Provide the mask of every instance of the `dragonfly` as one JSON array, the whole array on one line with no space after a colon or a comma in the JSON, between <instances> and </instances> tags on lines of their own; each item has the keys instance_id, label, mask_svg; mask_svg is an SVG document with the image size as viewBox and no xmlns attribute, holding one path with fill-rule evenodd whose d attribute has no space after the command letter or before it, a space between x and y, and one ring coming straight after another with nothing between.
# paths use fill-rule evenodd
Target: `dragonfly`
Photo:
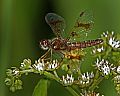
<instances>
[{"instance_id":1,"label":"dragonfly","mask_svg":"<svg viewBox=\"0 0 120 96\"><path fill-rule=\"evenodd\" d=\"M64 56L65 58L69 59L68 69L72 70L76 69L75 70L79 71L80 62L79 62L85 54L83 54L85 53L81 50L85 48L94 46L102 43L103 41L102 39L88 40L84 40L87 38L88 34L90 34L93 28L94 22L93 16L91 11L82 11L77 18L73 27L70 32L66 32L65 30L66 24L64 18L57 14L53 13L48 13L45 17L46 22L51 28L53 32L56 36L55 38L51 39L45 39L40 41L40 45L43 50L49 50L40 58L44 58L50 53L52 59L53 51L57 52L61 52ZM67 37L65 37L65 33L67 33ZM62 57L62 61L64 61L63 59L63 55ZM68 60L67 62L65 61L64 63L68 63ZM61 56L57 56L55 57L59 57Z\"/></svg>"},{"instance_id":2,"label":"dragonfly","mask_svg":"<svg viewBox=\"0 0 120 96\"><path fill-rule=\"evenodd\" d=\"M54 13L48 13L45 17L45 19L47 23L51 28L53 32L56 36L57 37L51 40L49 39L42 40L40 41L40 45L43 50L46 50L51 49L59 51L61 50L65 50L69 51L77 49L80 49L93 46L97 45L103 42L103 40L102 39L88 40L84 41L80 41L80 38L85 38L86 36L86 34L90 33L91 30L94 24L93 18L91 14L88 13L90 12L84 11L80 13L76 21L74 27L73 25L72 31L68 32L69 34L67 38L64 38L63 34L65 33L65 28L66 26L64 18Z\"/></svg>"}]
</instances>

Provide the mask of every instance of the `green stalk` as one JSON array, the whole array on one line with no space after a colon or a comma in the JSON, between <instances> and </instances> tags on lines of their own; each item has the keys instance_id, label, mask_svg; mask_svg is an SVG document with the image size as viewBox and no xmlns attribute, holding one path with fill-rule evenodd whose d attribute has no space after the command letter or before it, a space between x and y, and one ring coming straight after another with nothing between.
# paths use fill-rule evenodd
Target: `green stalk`
<instances>
[{"instance_id":1,"label":"green stalk","mask_svg":"<svg viewBox=\"0 0 120 96\"><path fill-rule=\"evenodd\" d=\"M45 76L51 79L53 79L57 81L58 82L60 82L60 78L57 78L56 76L49 72L45 71L44 74Z\"/></svg>"},{"instance_id":2,"label":"green stalk","mask_svg":"<svg viewBox=\"0 0 120 96\"><path fill-rule=\"evenodd\" d=\"M99 78L93 81L94 82L89 88L89 90L94 90L103 79L103 78L105 78L100 76Z\"/></svg>"},{"instance_id":3,"label":"green stalk","mask_svg":"<svg viewBox=\"0 0 120 96\"><path fill-rule=\"evenodd\" d=\"M44 75L51 79L53 79L57 81L57 82L61 84L60 82L60 78L56 77L56 76L49 72L46 72L45 70ZM70 87L64 87L74 96L79 96L78 93L77 93Z\"/></svg>"}]
</instances>

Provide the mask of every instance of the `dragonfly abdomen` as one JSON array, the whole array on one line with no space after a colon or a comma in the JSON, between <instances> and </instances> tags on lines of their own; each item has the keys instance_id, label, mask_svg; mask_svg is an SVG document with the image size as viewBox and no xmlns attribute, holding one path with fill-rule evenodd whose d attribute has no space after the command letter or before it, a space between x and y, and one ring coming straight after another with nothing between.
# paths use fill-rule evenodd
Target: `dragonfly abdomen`
<instances>
[{"instance_id":1,"label":"dragonfly abdomen","mask_svg":"<svg viewBox=\"0 0 120 96\"><path fill-rule=\"evenodd\" d=\"M71 47L69 49L73 50L83 48L94 46L99 44L103 42L103 40L101 39L98 39L94 40L90 40L82 42L72 42L67 46Z\"/></svg>"}]
</instances>

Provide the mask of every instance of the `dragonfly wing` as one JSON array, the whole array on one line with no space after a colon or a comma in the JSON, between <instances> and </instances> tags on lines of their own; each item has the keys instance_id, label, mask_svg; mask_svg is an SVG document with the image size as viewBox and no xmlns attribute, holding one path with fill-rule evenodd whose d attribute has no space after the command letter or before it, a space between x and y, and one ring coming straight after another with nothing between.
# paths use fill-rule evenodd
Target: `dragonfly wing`
<instances>
[{"instance_id":1,"label":"dragonfly wing","mask_svg":"<svg viewBox=\"0 0 120 96\"><path fill-rule=\"evenodd\" d=\"M47 23L51 28L54 33L57 37L61 37L63 32L64 32L64 30L66 26L64 18L54 13L48 13L45 17L45 19Z\"/></svg>"},{"instance_id":2,"label":"dragonfly wing","mask_svg":"<svg viewBox=\"0 0 120 96\"><path fill-rule=\"evenodd\" d=\"M84 11L80 13L78 17L72 30L69 34L71 35L69 37L70 41L80 41L83 40L81 41L86 40L84 39L88 37L87 36L92 30L94 24L93 15L91 11Z\"/></svg>"}]
</instances>

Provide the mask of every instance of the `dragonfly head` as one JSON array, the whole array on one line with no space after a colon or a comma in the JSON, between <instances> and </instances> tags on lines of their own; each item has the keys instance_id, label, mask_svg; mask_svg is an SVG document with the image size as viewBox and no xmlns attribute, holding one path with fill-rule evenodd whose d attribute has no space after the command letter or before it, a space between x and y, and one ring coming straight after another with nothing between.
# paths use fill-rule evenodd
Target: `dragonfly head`
<instances>
[{"instance_id":1,"label":"dragonfly head","mask_svg":"<svg viewBox=\"0 0 120 96\"><path fill-rule=\"evenodd\" d=\"M47 40L41 40L40 43L40 47L44 50L48 50L50 46L50 40L46 39Z\"/></svg>"}]
</instances>

